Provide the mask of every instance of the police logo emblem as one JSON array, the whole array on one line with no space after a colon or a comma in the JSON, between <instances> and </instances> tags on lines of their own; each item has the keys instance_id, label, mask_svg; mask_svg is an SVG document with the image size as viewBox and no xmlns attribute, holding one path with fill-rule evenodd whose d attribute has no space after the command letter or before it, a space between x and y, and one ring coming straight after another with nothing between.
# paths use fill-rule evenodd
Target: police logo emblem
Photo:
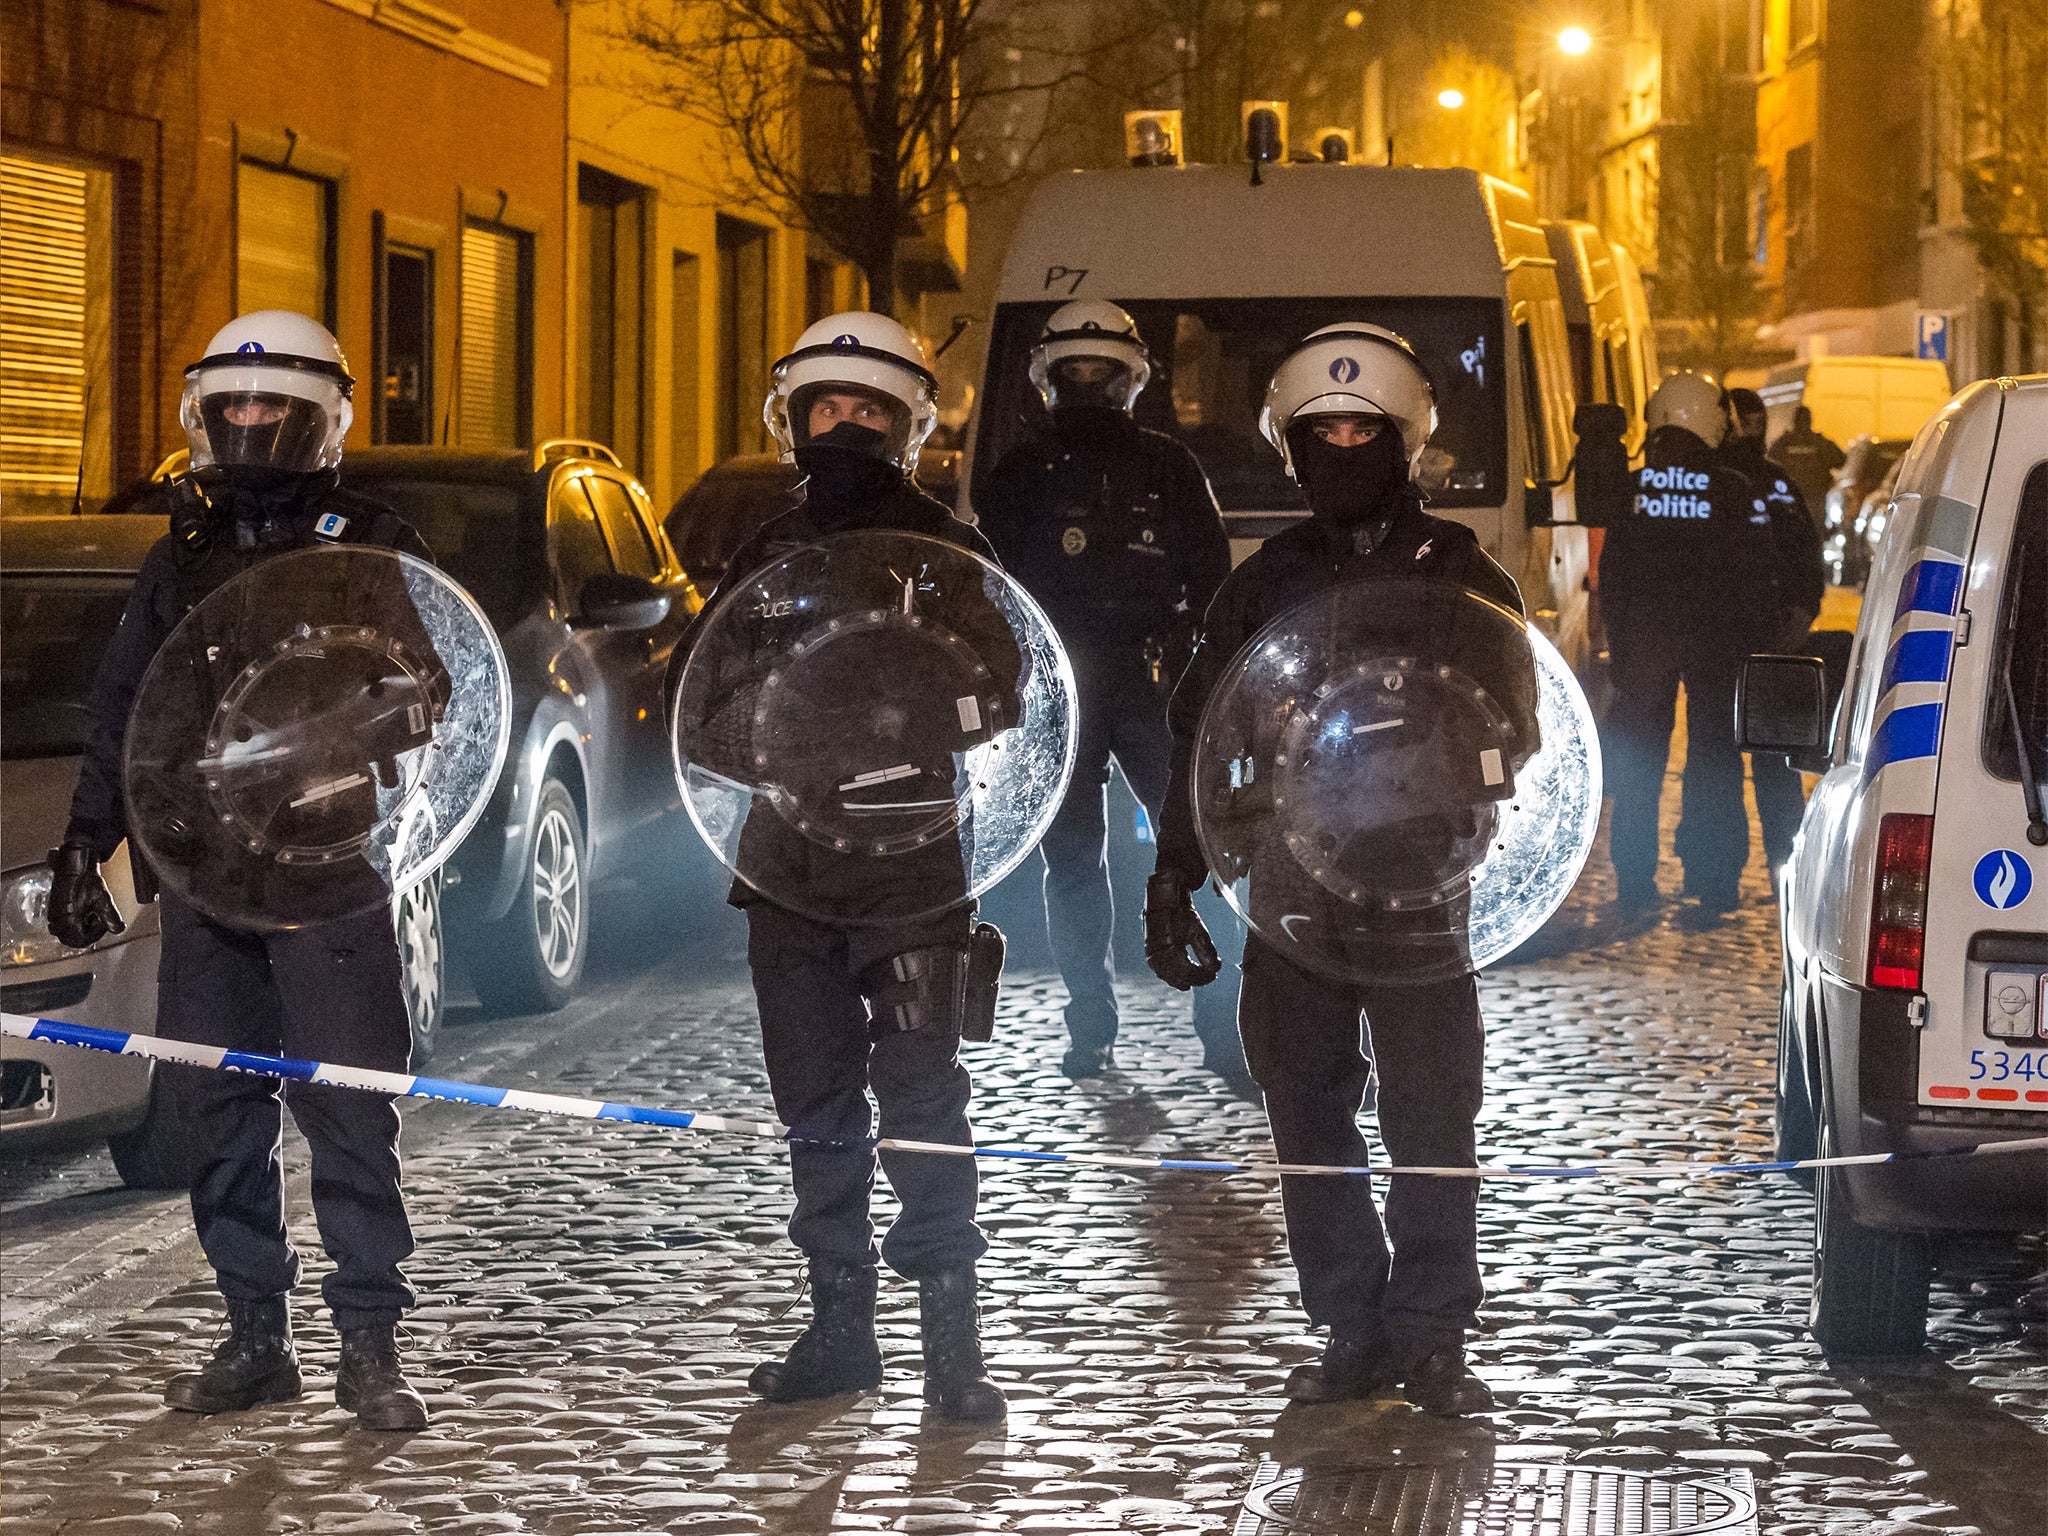
<instances>
[{"instance_id":1,"label":"police logo emblem","mask_svg":"<svg viewBox=\"0 0 2048 1536\"><path fill-rule=\"evenodd\" d=\"M1156 538L1152 529L1147 528L1141 531L1141 538L1142 542L1149 545L1153 543Z\"/></svg>"},{"instance_id":2,"label":"police logo emblem","mask_svg":"<svg viewBox=\"0 0 2048 1536\"><path fill-rule=\"evenodd\" d=\"M1087 542L1086 534L1081 528L1071 526L1065 530L1061 540L1061 548L1068 556L1078 556L1085 550Z\"/></svg>"},{"instance_id":3,"label":"police logo emblem","mask_svg":"<svg viewBox=\"0 0 2048 1536\"><path fill-rule=\"evenodd\" d=\"M1348 356L1340 356L1329 365L1329 374L1333 381L1343 384L1354 382L1359 377L1360 365L1355 358Z\"/></svg>"},{"instance_id":4,"label":"police logo emblem","mask_svg":"<svg viewBox=\"0 0 2048 1536\"><path fill-rule=\"evenodd\" d=\"M321 516L314 525L314 531L317 537L330 542L338 540L347 526L347 519L339 514L329 513Z\"/></svg>"}]
</instances>

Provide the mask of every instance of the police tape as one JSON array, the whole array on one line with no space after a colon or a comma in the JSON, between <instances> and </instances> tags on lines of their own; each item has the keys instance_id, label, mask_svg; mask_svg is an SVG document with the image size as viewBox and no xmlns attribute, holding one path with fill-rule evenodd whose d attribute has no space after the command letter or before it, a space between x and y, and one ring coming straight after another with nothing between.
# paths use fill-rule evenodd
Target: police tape
<instances>
[{"instance_id":1,"label":"police tape","mask_svg":"<svg viewBox=\"0 0 2048 1536\"><path fill-rule=\"evenodd\" d=\"M1603 1177L1689 1177L1750 1174L2030 1152L2048 1152L2048 1135L1917 1152L1895 1152L1771 1162L1632 1161L1614 1158L1581 1165L1460 1167L1293 1164L1270 1161L1139 1157L1103 1153L996 1146L974 1146L885 1138L852 1143L799 1138L781 1123L497 1087L231 1050L0 1012L0 1034L100 1052L396 1096L580 1118L770 1138L798 1147L852 1148L1141 1171L1182 1171L1279 1175L1402 1176L1478 1179L1557 1179Z\"/></svg>"}]
</instances>

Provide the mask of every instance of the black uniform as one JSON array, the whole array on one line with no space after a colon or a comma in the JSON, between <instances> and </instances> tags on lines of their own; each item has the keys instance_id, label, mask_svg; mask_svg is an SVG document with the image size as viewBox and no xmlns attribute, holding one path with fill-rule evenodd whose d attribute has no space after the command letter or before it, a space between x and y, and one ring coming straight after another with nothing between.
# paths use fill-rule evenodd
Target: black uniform
<instances>
[{"instance_id":1,"label":"black uniform","mask_svg":"<svg viewBox=\"0 0 2048 1536\"><path fill-rule=\"evenodd\" d=\"M749 952L773 1100L790 1133L794 1208L790 1239L813 1261L854 1268L871 1267L876 1259L870 1204L877 1155L864 1144L876 1131L867 1093L872 1088L880 1113L879 1136L953 1144L971 1143L969 1074L958 1058L960 1020L935 1016L918 1028L899 1028L868 1011L890 995L892 958L925 949L964 950L974 921L972 902L899 924L837 925L794 913L737 880L728 899L748 915ZM979 534L884 463L869 463L857 483L830 500L813 475L807 500L764 525L733 557L727 576L705 611L761 568L825 536L859 530L907 532L942 539L992 559L993 553ZM885 1152L880 1162L902 1206L882 1245L882 1257L905 1277L919 1280L970 1267L987 1246L976 1224L977 1176L972 1159ZM941 839L925 855L893 860L889 878L918 888L872 891L869 911L929 909L931 881L961 880L958 844ZM782 837L782 817L752 815L742 836ZM993 668L1001 657L999 644L983 655ZM755 857L778 858L777 850L759 849ZM676 676L689 648L678 647Z\"/></svg>"},{"instance_id":2,"label":"black uniform","mask_svg":"<svg viewBox=\"0 0 2048 1536\"><path fill-rule=\"evenodd\" d=\"M1824 536L1825 497L1832 484L1835 472L1846 462L1846 456L1840 446L1813 428L1801 407L1802 422L1778 437L1769 447L1767 458L1782 470L1800 492L1818 537Z\"/></svg>"},{"instance_id":3,"label":"black uniform","mask_svg":"<svg viewBox=\"0 0 2048 1536\"><path fill-rule=\"evenodd\" d=\"M1604 730L1609 792L1614 800L1609 843L1622 901L1640 907L1654 901L1659 841L1659 801L1680 683L1687 696L1687 741L1682 820L1677 845L1685 870L1685 890L1710 912L1732 911L1748 847L1742 757L1732 730L1735 688L1743 658L1771 642L1780 615L1771 515L1759 490L1694 433L1664 427L1647 441L1632 512L1605 535L1600 584L1612 665L1613 700Z\"/></svg>"},{"instance_id":4,"label":"black uniform","mask_svg":"<svg viewBox=\"0 0 2048 1536\"><path fill-rule=\"evenodd\" d=\"M1247 939L1238 1017L1248 1062L1264 1096L1280 1161L1357 1166L1368 1159L1356 1118L1377 1062L1379 1125L1390 1157L1405 1165L1475 1165L1475 1121L1483 1088L1483 1030L1473 975L1422 985L1342 984L1311 974L1253 935ZM1302 1175L1281 1179L1288 1238L1309 1318L1341 1335L1379 1340L1393 1357L1410 1362L1462 1337L1482 1299L1477 1250L1476 1181L1426 1178L1393 1180L1383 1228L1366 1179ZM1197 729L1206 704L1238 649L1270 622L1328 588L1365 579L1412 579L1455 584L1520 613L1516 583L1482 550L1468 527L1427 515L1411 493L1404 493L1382 537L1368 547L1352 527L1313 518L1269 539L1228 577L1207 611L1194 657L1171 699L1172 774L1160 831L1159 866L1192 890L1208 876L1194 826L1190 789ZM1362 1048L1361 1011L1369 1027L1371 1061Z\"/></svg>"},{"instance_id":5,"label":"black uniform","mask_svg":"<svg viewBox=\"0 0 2048 1536\"><path fill-rule=\"evenodd\" d=\"M1760 439L1732 435L1723 445L1723 457L1731 468L1746 477L1765 503L1771 537L1775 625L1764 647L1784 654L1803 654L1809 631L1819 614L1825 591L1825 572L1821 545L1815 523L1799 488L1764 455ZM1766 855L1774 869L1788 860L1804 813L1804 786L1799 772L1781 755L1750 755L1750 769Z\"/></svg>"},{"instance_id":6,"label":"black uniform","mask_svg":"<svg viewBox=\"0 0 2048 1536\"><path fill-rule=\"evenodd\" d=\"M1123 412L1098 405L1056 409L1048 432L1015 448L997 464L978 510L1005 567L1046 610L1072 659L1080 697L1078 756L1068 794L1041 844L1048 935L1067 990L1066 1024L1074 1046L1092 1050L1113 1044L1118 1028L1112 945L1114 910L1106 853L1105 798L1112 757L1157 829L1167 790L1169 744L1164 700L1187 660L1197 622L1230 569L1229 542L1208 483L1192 454L1172 438L1137 426ZM1217 986L1196 993L1196 1025L1204 1040L1234 1033L1235 989Z\"/></svg>"},{"instance_id":7,"label":"black uniform","mask_svg":"<svg viewBox=\"0 0 2048 1536\"><path fill-rule=\"evenodd\" d=\"M389 1326L415 1301L399 1265L414 1249L400 1190L399 1115L389 1098L356 1090L169 1065L161 1078L193 1136L191 1203L198 1235L229 1302L251 1302L279 1296L296 1285L301 1268L284 1223L281 1158L283 1105L288 1103L311 1151L315 1214L324 1246L337 1266L322 1291L341 1331ZM157 1033L173 1040L399 1072L407 1069L411 1036L393 920L387 909L289 932L248 932L221 925L166 891L162 899ZM415 531L390 509L338 488L334 471L305 475L235 471L208 477L211 508L180 482L155 493L174 528L147 556L94 686L93 718L65 841L83 843L103 862L128 834L120 776L129 715L148 664L185 614L224 582L271 556L328 542L380 546L431 559Z\"/></svg>"}]
</instances>

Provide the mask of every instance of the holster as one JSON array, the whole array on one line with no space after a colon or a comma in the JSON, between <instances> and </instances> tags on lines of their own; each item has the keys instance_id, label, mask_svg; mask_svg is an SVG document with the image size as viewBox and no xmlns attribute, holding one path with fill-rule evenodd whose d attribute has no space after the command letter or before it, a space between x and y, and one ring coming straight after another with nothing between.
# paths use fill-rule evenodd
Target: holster
<instances>
[{"instance_id":1,"label":"holster","mask_svg":"<svg viewBox=\"0 0 2048 1536\"><path fill-rule=\"evenodd\" d=\"M905 1031L936 1027L977 1042L992 1039L1006 941L1000 930L987 922L976 925L964 947L941 945L905 951L872 968L862 980L874 1028Z\"/></svg>"}]
</instances>

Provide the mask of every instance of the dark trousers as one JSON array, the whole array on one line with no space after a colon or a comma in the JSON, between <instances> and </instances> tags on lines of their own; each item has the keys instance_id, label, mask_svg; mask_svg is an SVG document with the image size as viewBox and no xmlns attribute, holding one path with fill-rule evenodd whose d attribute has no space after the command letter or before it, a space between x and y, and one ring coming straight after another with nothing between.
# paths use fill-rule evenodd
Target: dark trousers
<instances>
[{"instance_id":1,"label":"dark trousers","mask_svg":"<svg viewBox=\"0 0 2048 1536\"><path fill-rule=\"evenodd\" d=\"M871 1265L876 1255L870 1205L878 1156L866 1141L877 1134L869 1090L880 1108L880 1136L962 1145L971 1143L969 1074L958 1058L958 1019L906 1031L870 1022L861 980L896 954L927 946L964 944L972 922L972 909L959 909L910 926L853 928L825 924L757 899L748 904L749 954L770 1084L778 1116L791 1131L791 1172L796 1204L789 1226L791 1240L809 1259ZM972 1264L988 1246L976 1225L977 1173L971 1157L884 1151L879 1159L902 1208L882 1243L881 1256L897 1271L913 1281Z\"/></svg>"},{"instance_id":2,"label":"dark trousers","mask_svg":"<svg viewBox=\"0 0 2048 1536\"><path fill-rule=\"evenodd\" d=\"M1750 774L1767 860L1774 871L1788 860L1805 812L1805 791L1801 775L1782 755L1750 754ZM1807 654L1809 647L1806 628L1800 627L1785 637L1777 649L1787 654Z\"/></svg>"},{"instance_id":3,"label":"dark trousers","mask_svg":"<svg viewBox=\"0 0 2048 1536\"><path fill-rule=\"evenodd\" d=\"M1367 1162L1367 1145L1356 1121L1375 1061L1379 1072L1378 1121L1389 1158L1403 1166L1475 1166L1475 1122L1482 1096L1484 1045L1475 978L1468 975L1422 986L1346 985L1312 975L1253 937L1246 944L1239 1018L1248 1063L1264 1097L1278 1158L1284 1162L1356 1166ZM1471 1327L1483 1295L1477 1252L1477 1180L1398 1176L1387 1183L1384 1228L1367 1176L1301 1175L1281 1178L1286 1233L1310 1321L1344 1333L1380 1334L1397 1359L1411 1359ZM1361 1045L1369 1037L1371 1063Z\"/></svg>"},{"instance_id":4,"label":"dark trousers","mask_svg":"<svg viewBox=\"0 0 2048 1536\"><path fill-rule=\"evenodd\" d=\"M1115 995L1114 904L1107 850L1106 801L1112 758L1157 828L1167 789L1171 743L1164 703L1136 662L1122 670L1079 668L1080 702L1077 761L1067 794L1040 845L1045 868L1044 895L1049 941L1068 994L1064 1020L1075 1046L1105 1046L1115 1041L1120 1023ZM1203 1041L1234 1033L1237 1004L1233 954L1225 954L1226 968L1216 982L1194 992L1195 1027ZM1241 930L1226 908L1217 903L1210 925L1220 951L1237 949Z\"/></svg>"},{"instance_id":5,"label":"dark trousers","mask_svg":"<svg viewBox=\"0 0 2048 1536\"><path fill-rule=\"evenodd\" d=\"M1663 633L1609 632L1613 697L1604 731L1608 792L1613 798L1609 850L1624 899L1646 899L1654 893L1659 847L1659 806L1680 683L1687 697L1687 742L1681 818L1676 844L1684 869L1685 891L1719 911L1737 905L1739 880L1748 855L1749 829L1743 798L1743 759L1734 735L1734 694L1740 667L1750 648L1743 638L1677 628Z\"/></svg>"},{"instance_id":6,"label":"dark trousers","mask_svg":"<svg viewBox=\"0 0 2048 1536\"><path fill-rule=\"evenodd\" d=\"M281 1134L286 1104L309 1144L314 1212L322 1243L337 1269L323 1284L323 1297L343 1331L394 1323L416 1298L399 1267L415 1248L401 1194L399 1113L390 1097L362 1091L235 1073L174 1066L160 1069L194 1147L191 1199L196 1229L225 1298L257 1301L287 1293L300 1279L300 1260L285 1231ZM167 892L160 898L162 931L157 1028L167 1039L401 1073L407 1070L411 1040L397 945L388 909L291 932L258 934L223 928Z\"/></svg>"}]
</instances>

